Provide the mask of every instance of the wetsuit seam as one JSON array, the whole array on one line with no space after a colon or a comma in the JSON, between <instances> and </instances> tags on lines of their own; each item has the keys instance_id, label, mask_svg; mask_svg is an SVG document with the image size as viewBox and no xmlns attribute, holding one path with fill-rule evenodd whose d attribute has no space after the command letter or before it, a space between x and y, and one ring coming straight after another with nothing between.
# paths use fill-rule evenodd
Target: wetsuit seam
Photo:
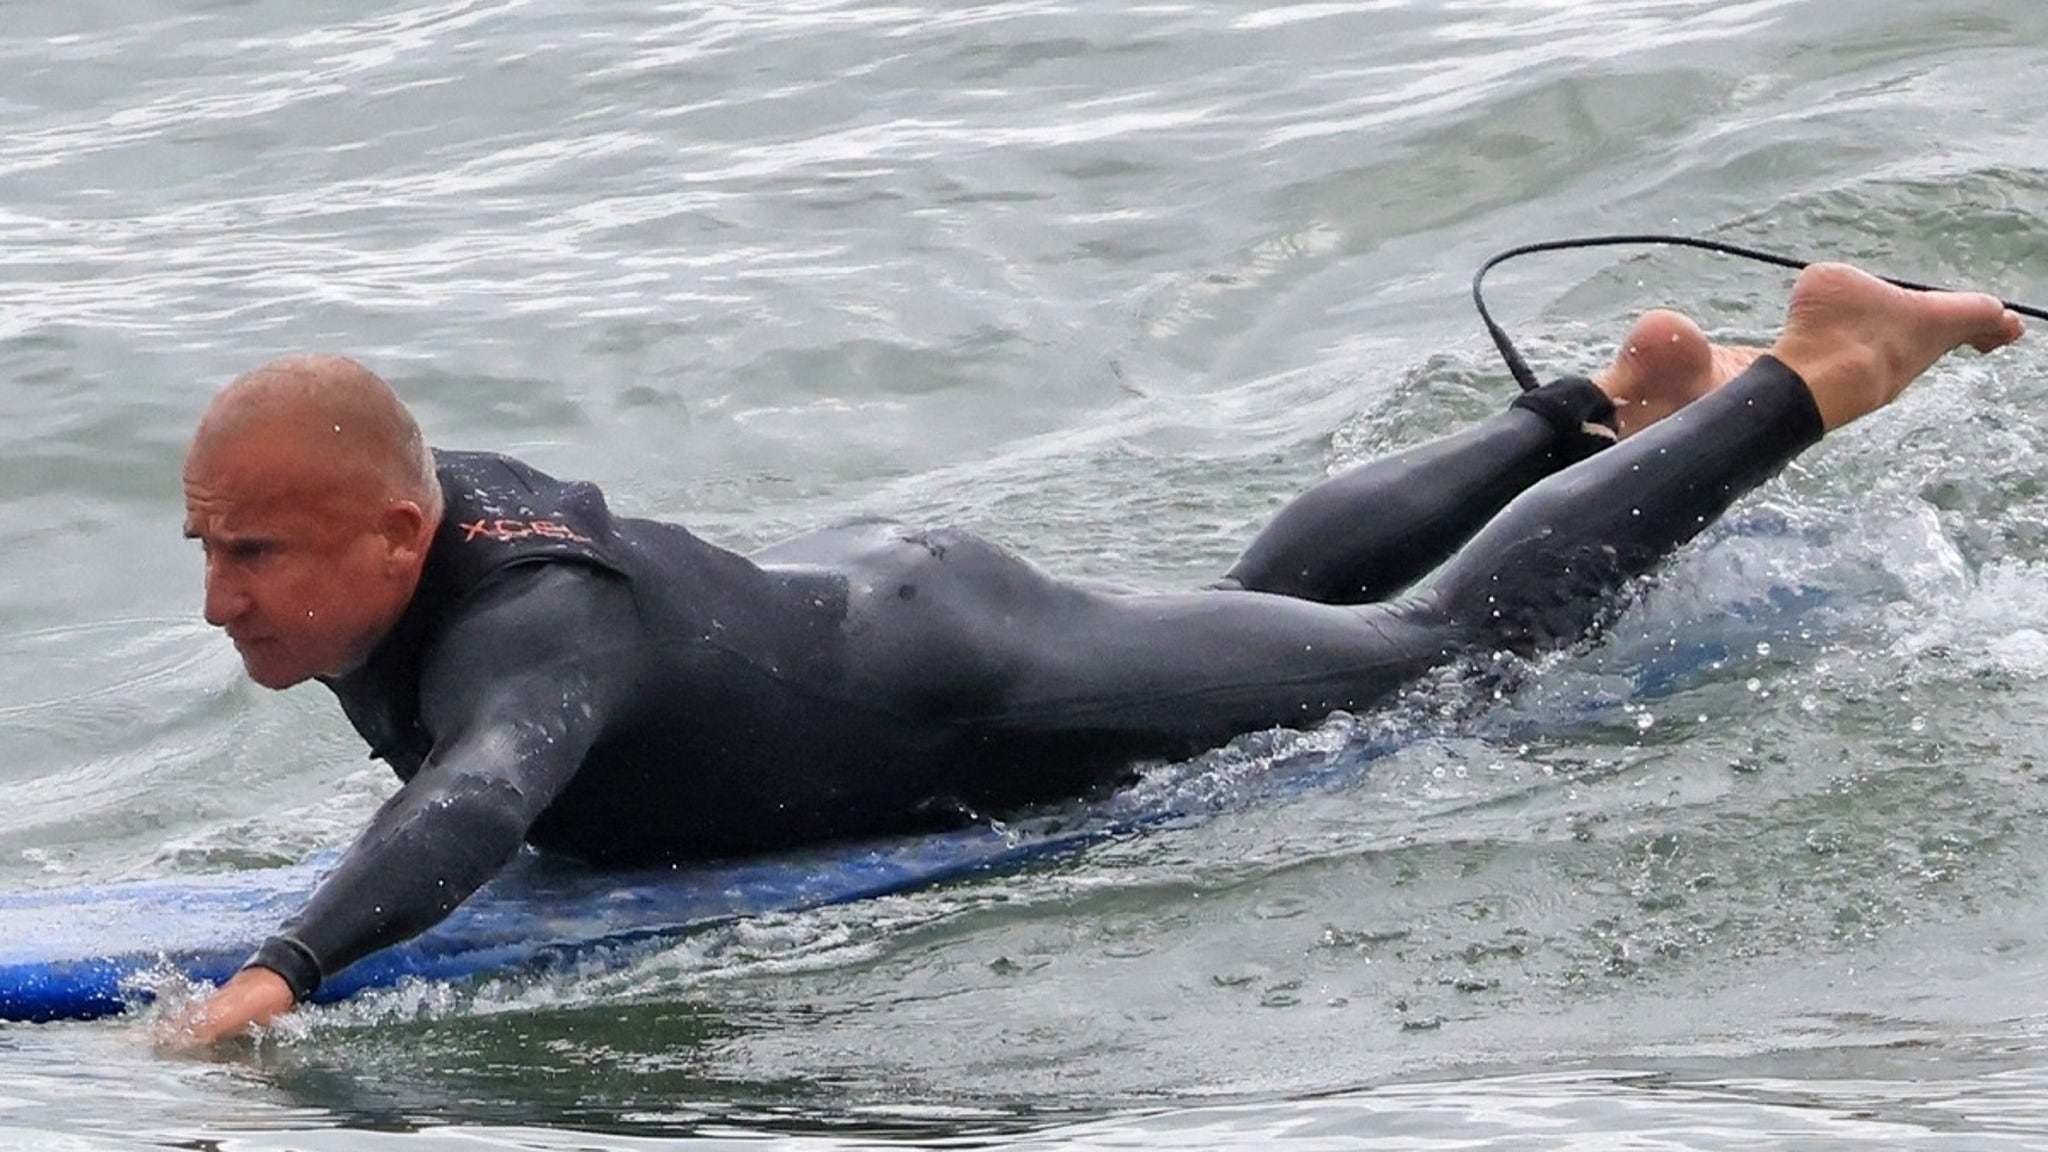
<instances>
[{"instance_id":1,"label":"wetsuit seam","mask_svg":"<svg viewBox=\"0 0 2048 1152\"><path fill-rule=\"evenodd\" d=\"M1387 666L1405 663L1397 658L1380 663L1338 666L1290 677L1266 677L1215 683L1179 691L1132 694L1120 697L1113 703L1090 708L1077 708L1075 702L1079 697L1050 699L1046 703L1026 709L1009 709L944 722L957 727L968 727L986 724L1012 725L1047 716L1084 716L1113 714L1134 704L1178 703L1240 693L1250 689L1279 687L1290 688L1310 686L1325 681L1341 682L1351 678L1385 673ZM1388 685L1368 693L1374 700L1355 699L1342 707L1366 709L1392 693L1396 686ZM1350 691L1348 687L1333 686L1333 691Z\"/></svg>"}]
</instances>

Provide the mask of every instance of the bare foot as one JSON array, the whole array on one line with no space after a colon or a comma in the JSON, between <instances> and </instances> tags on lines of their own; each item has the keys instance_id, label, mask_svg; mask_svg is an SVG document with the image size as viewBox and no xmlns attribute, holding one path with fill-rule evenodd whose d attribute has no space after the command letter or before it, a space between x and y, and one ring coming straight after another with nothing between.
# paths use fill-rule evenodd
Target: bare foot
<instances>
[{"instance_id":1,"label":"bare foot","mask_svg":"<svg viewBox=\"0 0 2048 1152\"><path fill-rule=\"evenodd\" d=\"M1831 431L1891 402L1916 378L1946 354L1967 344L1985 353L2017 340L2023 333L2022 321L1992 296L1973 293L1906 291L1846 265L1825 264L1807 268L1794 286L1784 330L1770 352L1803 377L1814 397L1826 430Z\"/></svg>"},{"instance_id":2,"label":"bare foot","mask_svg":"<svg viewBox=\"0 0 2048 1152\"><path fill-rule=\"evenodd\" d=\"M1623 438L1638 432L1733 379L1765 352L1758 347L1712 344L1692 320L1675 312L1659 310L1646 313L1631 328L1613 365L1594 379L1615 403L1617 430Z\"/></svg>"}]
</instances>

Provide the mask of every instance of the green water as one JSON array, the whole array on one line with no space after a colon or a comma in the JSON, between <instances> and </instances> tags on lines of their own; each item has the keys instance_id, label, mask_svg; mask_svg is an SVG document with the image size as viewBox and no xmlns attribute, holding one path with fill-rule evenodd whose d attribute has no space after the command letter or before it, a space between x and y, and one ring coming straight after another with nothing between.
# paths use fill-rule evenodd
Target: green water
<instances>
[{"instance_id":1,"label":"green water","mask_svg":"<svg viewBox=\"0 0 2048 1152\"><path fill-rule=\"evenodd\" d=\"M1460 426L1512 395L1462 296L1476 263L1507 244L1595 231L1690 231L2048 302L2047 8L2025 0L1941 3L1441 2L898 5L811 0L732 7L548 3L16 2L0 19L0 620L0 890L290 862L347 838L392 786L319 689L262 693L198 618L198 555L178 537L183 440L210 393L233 374L290 349L349 351L397 384L440 445L506 450L737 547L860 512L973 526L1061 572L1171 588L1207 581L1279 502L1334 466ZM138 1045L133 1021L0 1028L0 1148L464 1148L712 1145L1403 1148L2021 1148L2048 1143L2048 496L2041 479L2048 392L2040 342L1947 364L1891 411L1816 449L1681 559L1602 651L1545 668L1519 700L1472 725L1407 716L1403 748L1349 784L1141 836L1014 876L696 934L621 971L396 991L308 1013L258 1047L177 1061ZM1495 306L1545 372L1591 369L1636 311L1673 304L1726 338L1765 338L1784 299L1782 276L1697 255L1597 253L1511 265L1490 282ZM1631 687L1668 637L1727 650L1668 693ZM1274 755L1257 743L1211 756L1174 786L1248 789ZM1798 610L1765 611L1784 588L1812 593Z\"/></svg>"}]
</instances>

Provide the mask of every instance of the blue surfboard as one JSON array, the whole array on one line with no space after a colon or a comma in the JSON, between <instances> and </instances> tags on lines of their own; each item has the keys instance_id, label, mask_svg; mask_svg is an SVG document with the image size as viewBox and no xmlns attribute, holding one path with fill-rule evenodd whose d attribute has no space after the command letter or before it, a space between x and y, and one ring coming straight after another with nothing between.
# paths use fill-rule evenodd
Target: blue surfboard
<instances>
[{"instance_id":1,"label":"blue surfboard","mask_svg":"<svg viewBox=\"0 0 2048 1152\"><path fill-rule=\"evenodd\" d=\"M994 823L947 832L829 846L766 858L628 871L605 871L551 861L527 852L436 927L329 977L314 999L328 1002L411 978L443 981L618 955L721 921L844 903L1003 870L1153 827L1287 796L1351 786L1375 759L1414 738L1415 729L1357 722L1341 742L1312 741L1271 761L1256 779L1220 788L1196 764L1164 770L1108 800L1047 813L1008 826ZM171 973L210 984L224 981L308 896L330 860L296 866L0 894L0 1020L40 1022L96 1018L124 1011L152 1000L154 978ZM1778 589L1715 621L1713 635L1659 643L1620 660L1634 699L1678 691L1697 671L1729 656L1736 637L1779 635L1826 598L1817 589ZM1591 700L1541 717L1498 716L1478 728L1482 735L1567 724L1614 702Z\"/></svg>"},{"instance_id":2,"label":"blue surfboard","mask_svg":"<svg viewBox=\"0 0 2048 1152\"><path fill-rule=\"evenodd\" d=\"M1012 829L993 826L838 846L764 859L609 872L524 855L437 926L410 940L374 954L326 980L314 999L329 1002L409 978L447 980L591 957L732 919L850 902L1023 864L1049 854L1070 851L1135 826L1129 819L1099 818L1064 827ZM215 984L228 978L264 938L308 896L325 865L306 865L0 895L0 1020L40 1022L94 1018L121 1012L151 999L150 977L168 972Z\"/></svg>"}]
</instances>

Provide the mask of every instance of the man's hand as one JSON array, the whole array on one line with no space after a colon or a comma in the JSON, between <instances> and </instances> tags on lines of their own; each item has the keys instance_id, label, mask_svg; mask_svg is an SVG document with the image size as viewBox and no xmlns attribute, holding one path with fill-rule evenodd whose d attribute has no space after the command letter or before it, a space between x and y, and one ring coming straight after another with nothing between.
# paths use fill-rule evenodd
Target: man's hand
<instances>
[{"instance_id":1,"label":"man's hand","mask_svg":"<svg viewBox=\"0 0 2048 1152\"><path fill-rule=\"evenodd\" d=\"M177 1050L205 1047L270 1021L295 1006L294 996L283 978L264 967L246 967L200 1003L191 1006L158 1027L155 1038L158 1047Z\"/></svg>"}]
</instances>

